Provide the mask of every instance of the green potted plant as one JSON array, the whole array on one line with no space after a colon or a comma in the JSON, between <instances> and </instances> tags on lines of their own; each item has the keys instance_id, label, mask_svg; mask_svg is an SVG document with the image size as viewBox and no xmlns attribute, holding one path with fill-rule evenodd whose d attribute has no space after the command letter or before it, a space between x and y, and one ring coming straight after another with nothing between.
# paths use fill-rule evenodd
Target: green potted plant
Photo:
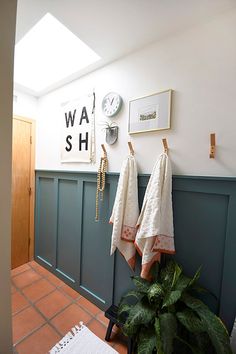
<instances>
[{"instance_id":1,"label":"green potted plant","mask_svg":"<svg viewBox=\"0 0 236 354\"><path fill-rule=\"evenodd\" d=\"M221 320L201 301L195 296L197 292L206 291L196 284L200 274L200 268L192 278L185 276L181 267L175 261L170 261L161 269L156 269L153 281L150 282L138 276L133 276L133 281L136 288L128 292L122 299L119 305L118 314L120 321L124 323L122 330L125 335L131 337L135 344L135 353L142 354L170 354L174 353L183 354L187 353L200 354L209 354L213 353L222 354L232 354L228 332Z\"/></svg>"}]
</instances>

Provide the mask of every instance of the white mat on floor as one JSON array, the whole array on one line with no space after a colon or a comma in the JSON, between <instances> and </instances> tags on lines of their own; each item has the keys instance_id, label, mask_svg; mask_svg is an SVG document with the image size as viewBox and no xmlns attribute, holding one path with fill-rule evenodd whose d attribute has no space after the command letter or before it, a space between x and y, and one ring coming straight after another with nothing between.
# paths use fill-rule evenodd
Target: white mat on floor
<instances>
[{"instance_id":1,"label":"white mat on floor","mask_svg":"<svg viewBox=\"0 0 236 354\"><path fill-rule=\"evenodd\" d=\"M50 350L49 354L59 354L57 353L64 354L118 354L118 352L113 349L99 338L84 325L80 321L80 326L76 326L69 332L64 336L62 340L58 343Z\"/></svg>"}]
</instances>

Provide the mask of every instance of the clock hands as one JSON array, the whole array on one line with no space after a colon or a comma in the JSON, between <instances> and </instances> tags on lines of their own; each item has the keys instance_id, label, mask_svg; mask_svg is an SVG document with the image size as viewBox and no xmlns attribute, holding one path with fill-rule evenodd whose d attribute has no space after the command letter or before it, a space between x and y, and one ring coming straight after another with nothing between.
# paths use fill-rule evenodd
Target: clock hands
<instances>
[{"instance_id":1,"label":"clock hands","mask_svg":"<svg viewBox=\"0 0 236 354\"><path fill-rule=\"evenodd\" d=\"M112 106L114 100L114 96L112 99L108 98L109 104Z\"/></svg>"},{"instance_id":2,"label":"clock hands","mask_svg":"<svg viewBox=\"0 0 236 354\"><path fill-rule=\"evenodd\" d=\"M121 98L118 94L111 92L104 97L102 104L102 108L105 115L109 117L113 117L116 113L117 114L121 106L122 102Z\"/></svg>"}]
</instances>

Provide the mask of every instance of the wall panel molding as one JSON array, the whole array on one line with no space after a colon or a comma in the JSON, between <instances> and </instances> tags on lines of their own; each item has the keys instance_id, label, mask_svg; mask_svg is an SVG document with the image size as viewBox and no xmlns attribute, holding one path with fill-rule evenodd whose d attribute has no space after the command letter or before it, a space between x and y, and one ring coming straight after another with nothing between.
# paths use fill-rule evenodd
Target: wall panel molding
<instances>
[{"instance_id":1,"label":"wall panel molding","mask_svg":"<svg viewBox=\"0 0 236 354\"><path fill-rule=\"evenodd\" d=\"M117 304L121 296L133 285L130 276L133 274L120 253L110 256L110 245L112 228L109 222L114 200L119 175L115 173L107 173L104 201L100 205L100 222L95 222L96 172L36 171L36 243L35 256L36 260L102 309L106 309L111 303ZM214 293L217 299L210 297L204 299L215 313L219 314L230 330L236 313L236 277L234 277L236 244L236 178L180 176L173 176L173 199L175 238L177 252L175 257L182 266L187 274L192 275L202 264L202 272L200 283ZM150 175L140 175L138 182L140 207ZM136 275L140 273L140 259L137 255Z\"/></svg>"}]
</instances>

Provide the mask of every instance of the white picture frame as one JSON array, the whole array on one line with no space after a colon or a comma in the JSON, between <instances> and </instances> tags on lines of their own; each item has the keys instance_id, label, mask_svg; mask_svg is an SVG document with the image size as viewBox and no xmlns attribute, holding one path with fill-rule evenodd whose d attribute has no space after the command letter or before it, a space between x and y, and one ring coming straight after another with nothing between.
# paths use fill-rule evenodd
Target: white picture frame
<instances>
[{"instance_id":1,"label":"white picture frame","mask_svg":"<svg viewBox=\"0 0 236 354\"><path fill-rule=\"evenodd\" d=\"M172 90L168 89L163 91L139 98L129 101L129 111L128 134L134 134L153 131L170 129L171 111L171 102Z\"/></svg>"}]
</instances>

